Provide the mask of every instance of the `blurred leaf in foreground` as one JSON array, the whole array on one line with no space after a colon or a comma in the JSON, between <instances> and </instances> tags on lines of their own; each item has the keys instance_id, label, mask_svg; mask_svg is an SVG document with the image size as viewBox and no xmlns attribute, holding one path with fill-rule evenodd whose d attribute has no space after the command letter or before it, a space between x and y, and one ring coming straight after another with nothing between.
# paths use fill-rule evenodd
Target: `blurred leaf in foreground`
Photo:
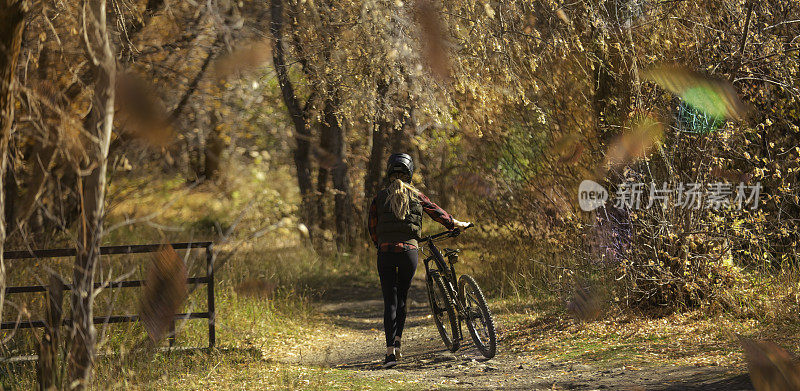
<instances>
[{"instance_id":1,"label":"blurred leaf in foreground","mask_svg":"<svg viewBox=\"0 0 800 391\"><path fill-rule=\"evenodd\" d=\"M456 193L470 193L485 197L494 197L496 193L496 190L494 185L484 177L478 174L472 173L459 173L454 177L453 186Z\"/></svg>"},{"instance_id":2,"label":"blurred leaf in foreground","mask_svg":"<svg viewBox=\"0 0 800 391\"><path fill-rule=\"evenodd\" d=\"M215 68L216 78L222 79L228 76L256 69L269 63L271 59L272 53L271 44L269 40L262 40L247 43L240 46L216 61Z\"/></svg>"},{"instance_id":3,"label":"blurred leaf in foreground","mask_svg":"<svg viewBox=\"0 0 800 391\"><path fill-rule=\"evenodd\" d=\"M800 390L800 365L791 354L774 343L766 341L759 341L739 336L748 364L751 381L755 389L759 391L792 391Z\"/></svg>"},{"instance_id":4,"label":"blurred leaf in foreground","mask_svg":"<svg viewBox=\"0 0 800 391\"><path fill-rule=\"evenodd\" d=\"M565 23L570 26L572 26L572 22L566 14L563 8L560 8L555 11L558 18L562 20Z\"/></svg>"},{"instance_id":5,"label":"blurred leaf in foreground","mask_svg":"<svg viewBox=\"0 0 800 391\"><path fill-rule=\"evenodd\" d=\"M574 134L569 134L558 139L554 144L553 151L558 157L558 163L571 165L577 162L584 151L584 147L579 137Z\"/></svg>"},{"instance_id":6,"label":"blurred leaf in foreground","mask_svg":"<svg viewBox=\"0 0 800 391\"><path fill-rule=\"evenodd\" d=\"M591 287L578 284L576 284L572 299L567 304L567 310L573 317L580 321L591 321L596 320L600 317L602 310L602 296L598 290Z\"/></svg>"},{"instance_id":7,"label":"blurred leaf in foreground","mask_svg":"<svg viewBox=\"0 0 800 391\"><path fill-rule=\"evenodd\" d=\"M160 103L153 87L143 79L130 73L118 75L117 79L115 104L116 108L115 123L126 133L138 139L143 140L152 146L165 147L173 137L169 117L164 109L164 105Z\"/></svg>"},{"instance_id":8,"label":"blurred leaf in foreground","mask_svg":"<svg viewBox=\"0 0 800 391\"><path fill-rule=\"evenodd\" d=\"M647 80L654 82L663 88L681 97L686 103L712 117L734 119L742 119L746 108L739 98L733 86L729 81L716 78L678 66L661 65L650 69L644 72L643 76Z\"/></svg>"},{"instance_id":9,"label":"blurred leaf in foreground","mask_svg":"<svg viewBox=\"0 0 800 391\"><path fill-rule=\"evenodd\" d=\"M662 142L664 134L664 128L662 123L649 114L645 114L637 117L631 125L631 130L617 137L608 148L606 155L606 167L611 167L625 165L637 160L645 157L656 147Z\"/></svg>"},{"instance_id":10,"label":"blurred leaf in foreground","mask_svg":"<svg viewBox=\"0 0 800 391\"><path fill-rule=\"evenodd\" d=\"M333 153L326 150L320 147L315 145L312 149L312 155L317 161L320 167L326 169L330 170L344 163L340 158Z\"/></svg>"},{"instance_id":11,"label":"blurred leaf in foreground","mask_svg":"<svg viewBox=\"0 0 800 391\"><path fill-rule=\"evenodd\" d=\"M234 291L239 295L258 298L271 299L275 292L277 285L274 281L260 278L256 278L243 281L243 282L235 287Z\"/></svg>"},{"instance_id":12,"label":"blurred leaf in foreground","mask_svg":"<svg viewBox=\"0 0 800 391\"><path fill-rule=\"evenodd\" d=\"M448 54L446 42L445 43L441 22L438 16L439 13L430 0L419 0L415 2L414 17L421 30L420 39L423 49L423 57L427 62L433 75L444 80L449 79L450 75L450 60Z\"/></svg>"},{"instance_id":13,"label":"blurred leaf in foreground","mask_svg":"<svg viewBox=\"0 0 800 391\"><path fill-rule=\"evenodd\" d=\"M710 174L715 177L724 179L729 182L736 183L748 183L752 178L752 174L748 173L744 173L740 171L736 170L727 170L718 165L711 168Z\"/></svg>"},{"instance_id":14,"label":"blurred leaf in foreground","mask_svg":"<svg viewBox=\"0 0 800 391\"><path fill-rule=\"evenodd\" d=\"M156 343L165 336L173 320L175 314L181 307L187 296L187 271L183 261L171 246L167 244L162 247L153 257L152 263L145 282L144 293L140 305L140 318L152 341Z\"/></svg>"}]
</instances>

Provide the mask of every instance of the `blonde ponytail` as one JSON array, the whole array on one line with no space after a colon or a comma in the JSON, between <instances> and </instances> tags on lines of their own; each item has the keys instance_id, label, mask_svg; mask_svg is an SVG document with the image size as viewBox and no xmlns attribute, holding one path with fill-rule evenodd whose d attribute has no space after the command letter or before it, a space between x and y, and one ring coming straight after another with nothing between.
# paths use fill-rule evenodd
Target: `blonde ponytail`
<instances>
[{"instance_id":1,"label":"blonde ponytail","mask_svg":"<svg viewBox=\"0 0 800 391\"><path fill-rule=\"evenodd\" d=\"M388 195L387 199L395 216L400 220L404 220L408 214L410 210L411 197L416 197L417 191L414 187L398 178L394 178L390 183L388 187Z\"/></svg>"}]
</instances>

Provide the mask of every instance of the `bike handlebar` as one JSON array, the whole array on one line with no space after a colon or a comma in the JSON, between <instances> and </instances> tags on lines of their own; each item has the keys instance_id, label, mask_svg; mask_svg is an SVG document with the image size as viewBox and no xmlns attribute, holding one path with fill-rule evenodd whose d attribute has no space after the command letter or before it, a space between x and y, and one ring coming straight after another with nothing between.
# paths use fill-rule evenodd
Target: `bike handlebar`
<instances>
[{"instance_id":1,"label":"bike handlebar","mask_svg":"<svg viewBox=\"0 0 800 391\"><path fill-rule=\"evenodd\" d=\"M454 228L454 229L427 236L418 240L421 242L432 241L444 237L454 237L458 236L461 232L461 228ZM468 226L463 228L464 231L469 228L474 227L474 223L470 223Z\"/></svg>"}]
</instances>

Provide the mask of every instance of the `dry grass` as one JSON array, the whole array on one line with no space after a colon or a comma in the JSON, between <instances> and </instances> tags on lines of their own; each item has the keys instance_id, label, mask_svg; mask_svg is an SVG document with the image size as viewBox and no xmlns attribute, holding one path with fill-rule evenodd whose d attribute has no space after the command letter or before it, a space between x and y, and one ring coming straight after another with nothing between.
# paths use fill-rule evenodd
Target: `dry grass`
<instances>
[{"instance_id":1,"label":"dry grass","mask_svg":"<svg viewBox=\"0 0 800 391\"><path fill-rule=\"evenodd\" d=\"M600 320L589 322L581 322L571 318L560 300L551 298L502 299L496 303L504 328L502 338L513 351L543 360L583 362L603 367L620 366L638 367L658 365L725 366L744 368L745 358L737 334L761 340L770 340L794 352L800 351L800 323L786 317L748 317L710 308L674 313L659 317L637 315L610 305L604 312L609 315Z\"/></svg>"},{"instance_id":2,"label":"dry grass","mask_svg":"<svg viewBox=\"0 0 800 391\"><path fill-rule=\"evenodd\" d=\"M271 170L265 177L256 168L233 164L226 183L189 186L180 180L159 178L156 174L116 179L111 189L121 195L109 219L109 226L132 218L153 217L112 231L105 241L109 244L208 239L221 242L217 275L217 349L210 353L200 350L148 353L134 349L146 334L138 323L102 327L100 353L110 353L99 360L94 380L95 389L415 389L414 384L396 384L364 379L353 372L288 364L306 347L338 332L329 320L315 313L310 304L315 294L329 287L374 278L371 254L321 256L308 249L307 240L297 228L294 182L288 169ZM744 358L735 334L774 341L792 351L800 351L800 327L797 322L798 294L795 272L767 278L764 271L741 275L737 288L727 293L724 307L712 307L659 317L641 316L621 310L618 305L606 304L604 319L578 323L567 314L565 290L542 290L543 283L571 277L561 266L570 265L566 253L548 253L530 249L521 252L522 244L475 230L451 245L463 247L459 272L474 274L494 298L492 306L498 314L504 349L549 361L578 361L599 366L694 365L744 366ZM0 384L6 389L34 389L34 365L26 364L0 365ZM138 290L128 289L100 294L96 312L134 312ZM204 321L192 320L178 323L178 346L206 346L206 328ZM134 279L143 277L142 258L126 257L109 260L105 270L115 277L132 270ZM4 348L4 353L30 354L37 339L33 332L20 332ZM37 281L41 264L13 270L10 275L23 283ZM201 311L206 308L203 287L190 294L182 311ZM39 318L40 303L32 296L17 296L28 308L31 318ZM202 254L190 260L189 275L203 274ZM163 227L178 227L181 231L168 231ZM68 273L68 261L59 270ZM552 286L570 287L566 282Z\"/></svg>"},{"instance_id":3,"label":"dry grass","mask_svg":"<svg viewBox=\"0 0 800 391\"><path fill-rule=\"evenodd\" d=\"M199 240L214 240L218 251L216 279L217 349L210 353L200 350L183 352L157 353L140 349L147 333L136 323L98 326L100 358L93 378L95 389L216 389L232 384L238 389L330 389L334 383L343 389L380 388L384 385L349 377L342 371L285 364L292 361L291 353L314 338L321 338L329 325L314 313L308 303L314 290L336 282L329 277L338 273L357 279L369 272L357 256L323 258L310 251L294 217L296 193L288 169L276 169L260 175L259 167L232 164L223 183L209 183L193 186L178 179L163 178L154 173L113 180L110 191L116 195L106 226L118 226L105 237L105 242L111 244ZM140 289L116 289L101 292L94 307L97 315L135 313ZM148 256L104 257L102 275L117 278L129 273L126 279L143 278L147 270ZM0 364L0 389L35 389L35 371L33 363ZM177 322L177 347L201 347L207 345L207 325L202 319ZM3 348L4 355L34 354L40 330L19 331ZM16 316L15 305L33 320L42 316L40 295L19 295L10 298L14 303L6 315ZM17 285L40 282L43 265L37 263L12 269L11 280ZM180 311L205 311L205 288L201 286L190 295ZM201 251L187 259L189 275L204 275L204 259ZM64 260L56 270L69 279L69 260ZM268 288L269 292L236 289L249 281L251 286Z\"/></svg>"}]
</instances>

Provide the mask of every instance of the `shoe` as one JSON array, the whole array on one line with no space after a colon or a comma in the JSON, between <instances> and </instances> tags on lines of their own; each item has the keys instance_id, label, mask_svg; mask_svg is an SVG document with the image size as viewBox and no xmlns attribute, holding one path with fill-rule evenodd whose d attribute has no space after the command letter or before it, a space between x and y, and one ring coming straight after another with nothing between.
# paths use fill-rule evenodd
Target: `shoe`
<instances>
[{"instance_id":1,"label":"shoe","mask_svg":"<svg viewBox=\"0 0 800 391\"><path fill-rule=\"evenodd\" d=\"M390 354L385 357L382 367L383 369L387 369L397 365L397 360L395 355L394 354Z\"/></svg>"},{"instance_id":2,"label":"shoe","mask_svg":"<svg viewBox=\"0 0 800 391\"><path fill-rule=\"evenodd\" d=\"M395 355L397 359L401 359L402 358L402 354L400 352L400 348L401 344L399 340L395 340L394 343L395 351Z\"/></svg>"}]
</instances>

